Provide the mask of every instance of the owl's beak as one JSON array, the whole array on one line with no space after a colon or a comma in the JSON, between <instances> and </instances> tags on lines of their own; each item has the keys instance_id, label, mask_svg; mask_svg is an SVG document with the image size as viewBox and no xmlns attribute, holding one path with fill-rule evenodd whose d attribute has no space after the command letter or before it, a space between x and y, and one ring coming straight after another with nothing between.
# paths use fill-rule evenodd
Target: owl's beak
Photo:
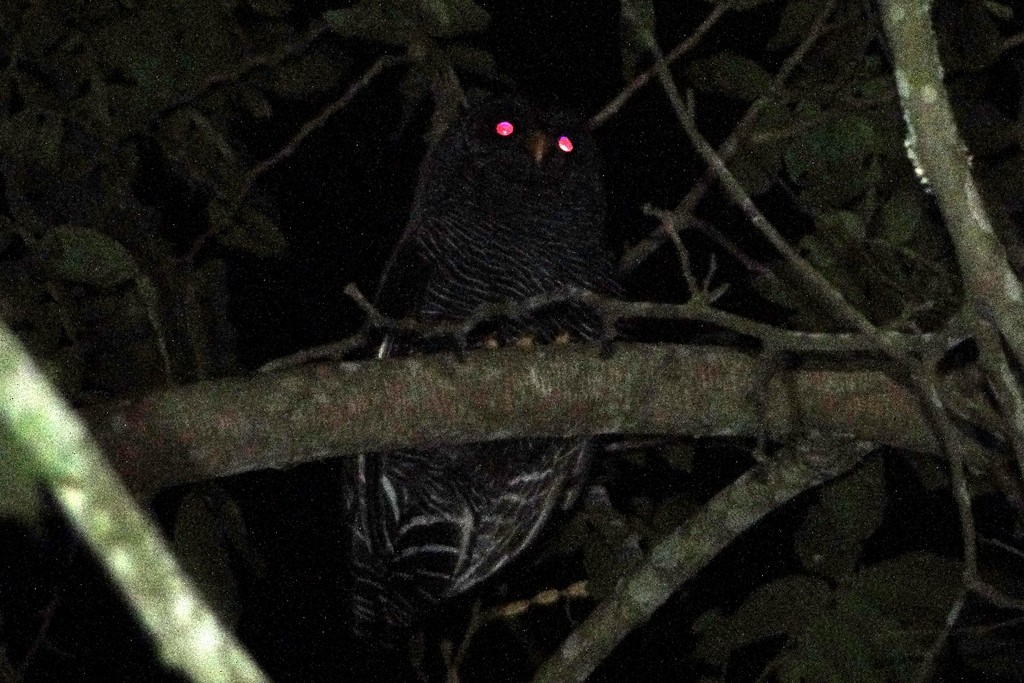
<instances>
[{"instance_id":1,"label":"owl's beak","mask_svg":"<svg viewBox=\"0 0 1024 683\"><path fill-rule=\"evenodd\" d=\"M541 131L534 131L526 137L525 146L529 154L534 161L536 165L540 165L548 152L549 146L547 136Z\"/></svg>"}]
</instances>

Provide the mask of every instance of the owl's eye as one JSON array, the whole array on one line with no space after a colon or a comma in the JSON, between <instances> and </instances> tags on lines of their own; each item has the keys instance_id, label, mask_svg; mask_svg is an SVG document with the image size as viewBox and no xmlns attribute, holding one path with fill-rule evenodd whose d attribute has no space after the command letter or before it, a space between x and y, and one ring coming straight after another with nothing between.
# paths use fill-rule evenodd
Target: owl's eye
<instances>
[{"instance_id":1,"label":"owl's eye","mask_svg":"<svg viewBox=\"0 0 1024 683\"><path fill-rule=\"evenodd\" d=\"M508 121L500 121L495 127L495 131L499 136L506 137L510 135L514 132L514 127L512 123Z\"/></svg>"},{"instance_id":2,"label":"owl's eye","mask_svg":"<svg viewBox=\"0 0 1024 683\"><path fill-rule=\"evenodd\" d=\"M566 153L568 153L572 151L574 147L572 142L570 138L564 135L559 137L557 143L560 150Z\"/></svg>"}]
</instances>

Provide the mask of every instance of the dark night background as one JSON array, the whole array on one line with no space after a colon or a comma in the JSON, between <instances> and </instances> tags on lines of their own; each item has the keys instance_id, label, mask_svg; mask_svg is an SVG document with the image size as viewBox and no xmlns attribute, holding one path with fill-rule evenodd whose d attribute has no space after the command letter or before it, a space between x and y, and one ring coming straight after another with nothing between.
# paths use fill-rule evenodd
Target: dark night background
<instances>
[{"instance_id":1,"label":"dark night background","mask_svg":"<svg viewBox=\"0 0 1024 683\"><path fill-rule=\"evenodd\" d=\"M351 281L369 295L406 220L436 99L407 97L406 65L387 70L254 183L243 204L267 217L272 235L217 230L210 206L238 190L244 170L273 155L385 52L402 55L405 45L331 33L298 52L331 76L301 92L273 85L283 63L245 73L234 51L145 81L139 55L190 55L186 14L215 11L168 0L163 3L70 3L63 10L7 1L0 17L0 70L7 68L0 107L1 313L78 405L136 394L167 384L249 372L276 357L355 334L364 318L342 290ZM591 680L901 680L923 647L904 633L941 627L922 605L941 605L957 588L960 531L945 469L922 456L884 451L825 494L842 514L810 495L780 510L723 553L607 659ZM794 74L786 102L755 133L787 128L783 142L741 151L736 160L760 209L878 325L908 316L914 330L939 329L957 307L960 286L938 213L907 162L886 49L871 3L841 3L835 25ZM157 517L274 681L393 680L412 671L404 656L378 656L345 637L337 465L324 463L164 493L156 502ZM440 681L440 640L459 640L473 598L490 607L587 578L597 597L658 538L754 464L750 440L680 440L612 441L592 476L609 503L592 498L516 565L518 569L453 607L427 629L421 668ZM30 525L7 523L0 535L0 652L12 666L0 681L176 680L164 671L115 591L55 513L44 513ZM479 2L491 17L487 30L437 40L485 50L506 80L459 72L465 90L516 87L593 116L627 84L619 2ZM1016 235L1021 217L1024 52L989 48L1022 28L1020 19L992 18L979 2L937 2L936 18L951 95L975 158L975 169L1001 229ZM654 79L596 131L606 170L609 245L619 256L657 228L642 206L672 209L704 171ZM699 129L715 145L727 136L755 97L736 93L760 86L754 67L773 75L803 36L823 2L742 2L672 67L680 85L694 90ZM695 212L754 261L757 273L698 229L682 233L699 277L715 262L714 284L731 284L716 306L793 329L835 330L799 298L778 294L758 274L778 259L716 188ZM525 680L593 605L593 600L564 600L516 618L491 622L476 634L462 665L461 680ZM1019 617L972 603L960 623L967 627L935 662L935 680L1024 680ZM162 365L148 323L127 279L94 283L51 250L53 225L88 225L122 244L156 288L170 360ZM891 610L918 613L919 621L836 609L818 630L768 624L801 597L792 577L816 576L839 594L890 561L893 575L919 588ZM354 3L290 2L236 2L198 41L245 33L248 59L294 43L325 13ZM682 302L689 296L673 248L664 246L623 281L628 299ZM1020 513L991 484L977 482L978 533L1020 547ZM694 31L710 10L707 2L654 2L658 40L666 52ZM636 325L624 332L634 338L679 342L750 343L697 325ZM985 561L1002 590L1019 595L1024 576L1019 557L993 552ZM110 90L112 124L95 126L77 103L95 93L98 79ZM104 44L104 28L123 21L143 36L130 56ZM63 127L54 164L44 149L15 144L23 136L42 138L46 120ZM857 649L880 625L893 629L892 652ZM177 38L161 40L163 4L185 28ZM86 51L67 47L69 29L93 36ZM218 132L206 138L186 115L195 109ZM232 149L231 164L201 154L220 145ZM212 74L242 74L205 90L199 88ZM91 77L68 53L103 65ZM66 312L52 320L50 297ZM811 568L814 552L832 559ZM189 333L203 326L202 344Z\"/></svg>"}]
</instances>

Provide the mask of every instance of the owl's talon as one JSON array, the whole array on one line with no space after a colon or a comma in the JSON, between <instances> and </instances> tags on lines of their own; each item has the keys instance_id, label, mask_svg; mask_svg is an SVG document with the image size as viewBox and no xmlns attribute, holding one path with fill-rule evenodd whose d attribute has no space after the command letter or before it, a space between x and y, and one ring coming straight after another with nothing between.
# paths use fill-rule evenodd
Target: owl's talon
<instances>
[{"instance_id":1,"label":"owl's talon","mask_svg":"<svg viewBox=\"0 0 1024 683\"><path fill-rule=\"evenodd\" d=\"M500 343L495 335L488 335L482 342L481 347L487 349L497 349L500 347Z\"/></svg>"},{"instance_id":2,"label":"owl's talon","mask_svg":"<svg viewBox=\"0 0 1024 683\"><path fill-rule=\"evenodd\" d=\"M567 331L563 331L558 333L553 340L553 343L556 344L562 345L570 343L572 339L571 334Z\"/></svg>"},{"instance_id":3,"label":"owl's talon","mask_svg":"<svg viewBox=\"0 0 1024 683\"><path fill-rule=\"evenodd\" d=\"M532 349L536 347L536 343L535 339L531 336L526 336L518 337L515 341L515 347L522 349Z\"/></svg>"}]
</instances>

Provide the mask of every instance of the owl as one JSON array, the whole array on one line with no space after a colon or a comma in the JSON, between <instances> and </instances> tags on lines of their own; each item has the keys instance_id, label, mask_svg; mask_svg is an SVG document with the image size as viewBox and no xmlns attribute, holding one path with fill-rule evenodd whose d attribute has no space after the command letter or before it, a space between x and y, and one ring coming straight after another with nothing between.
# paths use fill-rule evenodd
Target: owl
<instances>
[{"instance_id":1,"label":"owl","mask_svg":"<svg viewBox=\"0 0 1024 683\"><path fill-rule=\"evenodd\" d=\"M594 141L576 118L518 97L499 97L474 104L457 119L428 154L421 168L411 218L383 274L375 305L390 316L436 321L462 320L483 304L520 300L572 285L607 294L618 292L612 277L612 261L602 242L605 207L600 166ZM591 446L587 440L528 439L493 442L420 451L407 450L361 455L349 462L347 506L351 531L352 619L357 634L395 634L445 600L464 593L500 571L532 544L554 513L570 504L588 467ZM566 332L579 340L598 337L601 325L593 312L569 302L536 311L524 317L498 323L493 334L504 343L525 336L544 341ZM385 341L383 356L424 351L415 341Z\"/></svg>"}]
</instances>

